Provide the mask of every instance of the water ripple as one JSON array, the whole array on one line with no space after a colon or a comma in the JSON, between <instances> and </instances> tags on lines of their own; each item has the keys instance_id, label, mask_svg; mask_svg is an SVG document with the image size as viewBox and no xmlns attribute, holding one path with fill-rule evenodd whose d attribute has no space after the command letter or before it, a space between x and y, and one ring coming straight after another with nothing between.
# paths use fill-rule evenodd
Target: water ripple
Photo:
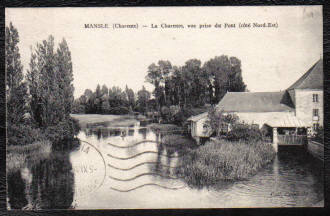
<instances>
[{"instance_id":1,"label":"water ripple","mask_svg":"<svg viewBox=\"0 0 330 216\"><path fill-rule=\"evenodd\" d=\"M108 164L109 167L119 170L126 171L131 170L137 167L148 164L158 164L163 167L171 168L175 169L176 168L182 167L180 166L176 166L174 167L166 165L156 162L144 162L140 163L129 168L122 168L116 167L110 164Z\"/></svg>"},{"instance_id":2,"label":"water ripple","mask_svg":"<svg viewBox=\"0 0 330 216\"><path fill-rule=\"evenodd\" d=\"M144 173L137 175L131 178L126 179L122 179L111 176L108 177L110 178L117 181L132 181L140 177L149 175L154 176L160 176L164 178L171 179L173 180L180 179L179 177L175 177L163 175L158 173Z\"/></svg>"},{"instance_id":3,"label":"water ripple","mask_svg":"<svg viewBox=\"0 0 330 216\"><path fill-rule=\"evenodd\" d=\"M187 187L185 186L174 188L169 187L153 183L149 183L147 184L139 185L139 186L126 190L117 189L117 188L110 187L111 189L119 192L128 192L133 191L140 188L147 186L156 186L164 189L173 190L177 190L182 189Z\"/></svg>"},{"instance_id":4,"label":"water ripple","mask_svg":"<svg viewBox=\"0 0 330 216\"><path fill-rule=\"evenodd\" d=\"M139 156L145 154L150 153L154 154L158 154L161 156L167 157L170 158L179 158L183 156L170 156L162 154L160 154L158 153L160 152L152 151L145 151L140 153L139 153L130 157L125 158L123 157L119 157L109 154L107 154L109 157L121 160L128 160Z\"/></svg>"},{"instance_id":5,"label":"water ripple","mask_svg":"<svg viewBox=\"0 0 330 216\"><path fill-rule=\"evenodd\" d=\"M142 140L144 141L140 141L134 144L125 146L121 146L110 143L106 143L109 145L117 148L123 148L123 149L127 148L131 148L141 144L149 142L158 144L159 142L152 140Z\"/></svg>"}]
</instances>

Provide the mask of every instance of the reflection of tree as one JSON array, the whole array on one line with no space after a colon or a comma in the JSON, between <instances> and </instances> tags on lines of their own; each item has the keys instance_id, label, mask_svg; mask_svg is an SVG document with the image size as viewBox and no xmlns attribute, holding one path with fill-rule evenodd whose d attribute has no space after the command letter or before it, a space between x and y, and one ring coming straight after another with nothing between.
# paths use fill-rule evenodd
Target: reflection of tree
<instances>
[{"instance_id":1,"label":"reflection of tree","mask_svg":"<svg viewBox=\"0 0 330 216\"><path fill-rule=\"evenodd\" d=\"M73 197L74 175L72 171L72 166L69 159L69 153L58 152L56 153L52 153L48 159L41 160L40 163L29 165L29 167L8 175L8 195L10 204L13 209L66 209L70 207L73 201Z\"/></svg>"},{"instance_id":2,"label":"reflection of tree","mask_svg":"<svg viewBox=\"0 0 330 216\"><path fill-rule=\"evenodd\" d=\"M17 172L9 173L7 175L7 180L8 196L10 205L12 209L20 209L24 206L27 205L27 200L24 194L25 185L21 175L21 172L19 171L15 171Z\"/></svg>"},{"instance_id":3,"label":"reflection of tree","mask_svg":"<svg viewBox=\"0 0 330 216\"><path fill-rule=\"evenodd\" d=\"M65 209L70 207L73 201L73 193L74 175L72 171L72 166L69 159L69 154L53 153L50 158L32 167L31 169L33 177L32 184L32 191L33 201L39 202L40 198L40 204L39 204L42 209L56 209L60 208Z\"/></svg>"},{"instance_id":4,"label":"reflection of tree","mask_svg":"<svg viewBox=\"0 0 330 216\"><path fill-rule=\"evenodd\" d=\"M139 128L138 131L138 133L142 135L144 140L146 139L147 135L147 128Z\"/></svg>"},{"instance_id":5,"label":"reflection of tree","mask_svg":"<svg viewBox=\"0 0 330 216\"><path fill-rule=\"evenodd\" d=\"M84 131L86 136L88 137L93 135L97 137L98 140L103 139L107 139L108 137L117 136L123 136L121 137L130 136L134 136L135 131L134 130L133 128L113 128L100 127L96 128L89 128ZM145 137L147 136L145 135L144 135Z\"/></svg>"}]
</instances>

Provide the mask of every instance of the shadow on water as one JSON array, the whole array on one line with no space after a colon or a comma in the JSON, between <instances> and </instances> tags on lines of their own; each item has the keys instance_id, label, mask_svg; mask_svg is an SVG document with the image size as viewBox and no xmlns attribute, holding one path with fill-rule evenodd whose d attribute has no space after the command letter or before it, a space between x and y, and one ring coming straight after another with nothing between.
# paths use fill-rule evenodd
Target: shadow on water
<instances>
[{"instance_id":1,"label":"shadow on water","mask_svg":"<svg viewBox=\"0 0 330 216\"><path fill-rule=\"evenodd\" d=\"M134 130L132 127L114 128L100 127L96 127L98 128L85 128L83 131L86 137L90 137L93 136L97 137L97 140L106 139L110 137L121 136L134 136Z\"/></svg>"},{"instance_id":2,"label":"shadow on water","mask_svg":"<svg viewBox=\"0 0 330 216\"><path fill-rule=\"evenodd\" d=\"M74 191L74 174L72 170L72 166L69 158L70 152L62 148L61 150L55 150L50 154L48 158L35 162L27 160L25 167L15 172L11 172L7 174L8 196L11 209L23 209L27 210L46 209L66 209L70 208L73 201ZM71 142L70 149L75 149L80 143L76 140ZM69 140L64 142L70 142Z\"/></svg>"}]
</instances>

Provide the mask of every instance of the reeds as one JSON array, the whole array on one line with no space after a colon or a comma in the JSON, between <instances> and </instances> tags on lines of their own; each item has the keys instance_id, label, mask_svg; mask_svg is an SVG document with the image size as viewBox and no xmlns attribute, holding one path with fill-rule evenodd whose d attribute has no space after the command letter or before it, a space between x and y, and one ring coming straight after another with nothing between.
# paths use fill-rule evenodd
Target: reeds
<instances>
[{"instance_id":1,"label":"reeds","mask_svg":"<svg viewBox=\"0 0 330 216\"><path fill-rule=\"evenodd\" d=\"M257 173L257 171L265 165L273 160L275 153L271 145L267 143L259 142L254 143L238 142L231 142L223 140L207 142L205 145L190 151L183 157L181 163L182 166L175 171L179 176L183 177L188 184L193 186L200 187L213 185L220 181L230 181L247 179L248 177Z\"/></svg>"},{"instance_id":2,"label":"reeds","mask_svg":"<svg viewBox=\"0 0 330 216\"><path fill-rule=\"evenodd\" d=\"M7 148L6 161L6 166L7 174L10 173L27 166L28 164L32 164L37 162L48 157L51 152L51 148L52 146L51 142L47 140L42 140L44 141L37 141L32 144L28 145L20 146L8 146Z\"/></svg>"}]
</instances>

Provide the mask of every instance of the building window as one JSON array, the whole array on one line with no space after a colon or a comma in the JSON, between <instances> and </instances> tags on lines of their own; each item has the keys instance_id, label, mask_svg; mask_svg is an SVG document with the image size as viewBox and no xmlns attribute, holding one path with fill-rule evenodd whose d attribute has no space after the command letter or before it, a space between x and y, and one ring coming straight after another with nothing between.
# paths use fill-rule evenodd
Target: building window
<instances>
[{"instance_id":1,"label":"building window","mask_svg":"<svg viewBox=\"0 0 330 216\"><path fill-rule=\"evenodd\" d=\"M313 109L313 116L319 116L319 110L317 109Z\"/></svg>"},{"instance_id":2,"label":"building window","mask_svg":"<svg viewBox=\"0 0 330 216\"><path fill-rule=\"evenodd\" d=\"M313 130L316 131L318 130L319 126L319 124L318 123L314 123L313 126Z\"/></svg>"},{"instance_id":3,"label":"building window","mask_svg":"<svg viewBox=\"0 0 330 216\"><path fill-rule=\"evenodd\" d=\"M319 102L318 99L318 94L313 94L313 102L317 102L315 103Z\"/></svg>"}]
</instances>

